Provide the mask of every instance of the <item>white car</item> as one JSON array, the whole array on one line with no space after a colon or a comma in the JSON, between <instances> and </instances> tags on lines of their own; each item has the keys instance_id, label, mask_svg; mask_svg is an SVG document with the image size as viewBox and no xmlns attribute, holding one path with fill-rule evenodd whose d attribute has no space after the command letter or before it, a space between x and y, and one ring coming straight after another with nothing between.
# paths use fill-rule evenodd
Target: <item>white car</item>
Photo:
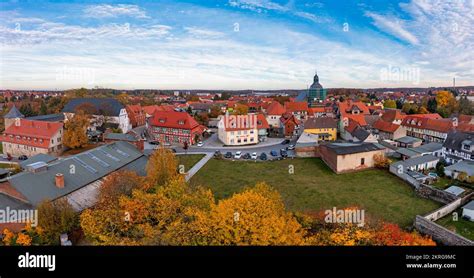
<instances>
[{"instance_id":1,"label":"white car","mask_svg":"<svg viewBox=\"0 0 474 278\"><path fill-rule=\"evenodd\" d=\"M241 151L237 151L234 157L236 159L240 159L242 155Z\"/></svg>"},{"instance_id":2,"label":"white car","mask_svg":"<svg viewBox=\"0 0 474 278\"><path fill-rule=\"evenodd\" d=\"M203 146L203 142L201 141L200 140L197 144L198 147L202 147Z\"/></svg>"},{"instance_id":3,"label":"white car","mask_svg":"<svg viewBox=\"0 0 474 278\"><path fill-rule=\"evenodd\" d=\"M257 158L257 153L255 152L254 151L251 155L251 159L252 159L256 160Z\"/></svg>"}]
</instances>

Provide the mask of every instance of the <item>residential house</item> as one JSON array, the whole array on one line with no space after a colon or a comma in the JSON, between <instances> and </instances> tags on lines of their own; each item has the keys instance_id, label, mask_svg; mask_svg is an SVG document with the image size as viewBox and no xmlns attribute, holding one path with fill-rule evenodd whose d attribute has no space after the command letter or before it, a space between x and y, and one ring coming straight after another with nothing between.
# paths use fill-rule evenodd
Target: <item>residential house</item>
<instances>
[{"instance_id":1,"label":"residential house","mask_svg":"<svg viewBox=\"0 0 474 278\"><path fill-rule=\"evenodd\" d=\"M146 114L143 108L140 104L136 104L138 105L127 105L126 107L126 111L127 111L131 126L133 128L140 126L144 126L146 123Z\"/></svg>"},{"instance_id":2,"label":"residential house","mask_svg":"<svg viewBox=\"0 0 474 278\"><path fill-rule=\"evenodd\" d=\"M187 112L169 111L161 111L155 110L154 114L148 119L147 128L148 135L152 138L153 141L169 144L184 144L185 142L189 144L194 144L201 139L205 128L201 125L191 116Z\"/></svg>"},{"instance_id":3,"label":"residential house","mask_svg":"<svg viewBox=\"0 0 474 278\"><path fill-rule=\"evenodd\" d=\"M289 113L284 113L280 118L280 129L284 137L291 137L297 134L300 122L294 114L287 112Z\"/></svg>"},{"instance_id":4,"label":"residential house","mask_svg":"<svg viewBox=\"0 0 474 278\"><path fill-rule=\"evenodd\" d=\"M378 119L373 126L373 128L377 129L379 137L379 139L383 140L387 139L391 140L395 140L406 136L406 129L405 127L398 124L391 122L385 121L382 119Z\"/></svg>"},{"instance_id":5,"label":"residential house","mask_svg":"<svg viewBox=\"0 0 474 278\"><path fill-rule=\"evenodd\" d=\"M460 173L462 173L466 174L466 178L469 178L474 176L474 161L469 161L463 160L461 161L460 161L455 164L448 166L444 168L444 171L446 175L452 178L457 179Z\"/></svg>"},{"instance_id":6,"label":"residential house","mask_svg":"<svg viewBox=\"0 0 474 278\"><path fill-rule=\"evenodd\" d=\"M440 158L432 155L427 155L423 156L419 156L411 158L406 160L395 162L390 165L390 171L393 173L397 173L401 174L404 173L406 174L408 170L418 172L416 171L421 171L430 169L435 168L437 163L439 162Z\"/></svg>"},{"instance_id":7,"label":"residential house","mask_svg":"<svg viewBox=\"0 0 474 278\"><path fill-rule=\"evenodd\" d=\"M13 124L11 124L6 128L2 137L1 138L3 148L3 152L5 155L18 156L24 155L29 156L40 154L48 154L59 155L63 150L63 145L62 141L63 135L63 123L57 122L52 122L36 121L19 118L16 118Z\"/></svg>"},{"instance_id":8,"label":"residential house","mask_svg":"<svg viewBox=\"0 0 474 278\"><path fill-rule=\"evenodd\" d=\"M393 140L397 142L398 147L404 148L408 148L417 147L421 145L422 144L422 140L421 139L408 136L406 136Z\"/></svg>"},{"instance_id":9,"label":"residential house","mask_svg":"<svg viewBox=\"0 0 474 278\"><path fill-rule=\"evenodd\" d=\"M255 114L248 114L246 115L226 115L221 118L218 125L218 138L224 145L229 146L235 146L255 144L259 143L258 120L258 116Z\"/></svg>"},{"instance_id":10,"label":"residential house","mask_svg":"<svg viewBox=\"0 0 474 278\"><path fill-rule=\"evenodd\" d=\"M94 130L99 127L102 127L104 124L109 126L119 128L123 133L127 133L132 128L126 108L118 100L111 98L77 98L69 100L62 111L65 115L66 119L71 119L78 110L82 110L86 113L92 116L91 123L91 129Z\"/></svg>"},{"instance_id":11,"label":"residential house","mask_svg":"<svg viewBox=\"0 0 474 278\"><path fill-rule=\"evenodd\" d=\"M337 122L335 119L326 117L320 117L318 118L311 118L307 119L304 123L304 132L312 134L318 135L318 141L335 141L337 138Z\"/></svg>"},{"instance_id":12,"label":"residential house","mask_svg":"<svg viewBox=\"0 0 474 278\"><path fill-rule=\"evenodd\" d=\"M422 139L425 142L438 142L442 143L446 140L447 135L453 128L453 121L450 119L436 119L431 117L419 116L407 115L402 121L401 125L405 127L407 131L407 135L413 137Z\"/></svg>"},{"instance_id":13,"label":"residential house","mask_svg":"<svg viewBox=\"0 0 474 278\"><path fill-rule=\"evenodd\" d=\"M372 143L331 143L327 144L319 145L319 151L322 159L334 172L339 173L361 170L374 167L375 165L374 155L384 155L383 148L376 144Z\"/></svg>"},{"instance_id":14,"label":"residential house","mask_svg":"<svg viewBox=\"0 0 474 278\"><path fill-rule=\"evenodd\" d=\"M305 121L308 115L308 103L306 102L294 102L288 101L290 102L285 102L284 107L286 111L294 115L298 120L299 121Z\"/></svg>"},{"instance_id":15,"label":"residential house","mask_svg":"<svg viewBox=\"0 0 474 278\"><path fill-rule=\"evenodd\" d=\"M272 101L268 107L266 109L266 118L268 123L271 128L278 128L280 125L280 118L286 111L284 107L277 101Z\"/></svg>"},{"instance_id":16,"label":"residential house","mask_svg":"<svg viewBox=\"0 0 474 278\"><path fill-rule=\"evenodd\" d=\"M442 155L448 164L454 164L462 160L474 161L474 132L451 131L447 136L446 140L443 144Z\"/></svg>"}]
</instances>

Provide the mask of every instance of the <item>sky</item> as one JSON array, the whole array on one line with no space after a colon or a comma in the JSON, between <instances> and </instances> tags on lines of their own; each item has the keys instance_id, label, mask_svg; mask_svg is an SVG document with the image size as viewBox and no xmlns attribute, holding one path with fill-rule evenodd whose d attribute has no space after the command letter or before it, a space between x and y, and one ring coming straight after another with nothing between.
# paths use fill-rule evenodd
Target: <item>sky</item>
<instances>
[{"instance_id":1,"label":"sky","mask_svg":"<svg viewBox=\"0 0 474 278\"><path fill-rule=\"evenodd\" d=\"M0 1L0 89L39 89L58 90L75 88L156 89L248 89L263 90L308 88L316 71L322 85L327 88L432 87L452 86L454 77L458 86L474 85L474 0L438 0L374 1L331 0L323 1L283 0L159 1Z\"/></svg>"}]
</instances>

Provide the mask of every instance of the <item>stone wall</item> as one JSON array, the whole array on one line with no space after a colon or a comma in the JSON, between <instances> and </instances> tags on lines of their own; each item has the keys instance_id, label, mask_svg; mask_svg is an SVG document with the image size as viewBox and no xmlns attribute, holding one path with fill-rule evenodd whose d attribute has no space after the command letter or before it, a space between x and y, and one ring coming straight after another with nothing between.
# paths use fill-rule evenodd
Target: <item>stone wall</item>
<instances>
[{"instance_id":1,"label":"stone wall","mask_svg":"<svg viewBox=\"0 0 474 278\"><path fill-rule=\"evenodd\" d=\"M422 184L420 183L418 188L416 189L416 193L421 197L430 199L444 204L448 204L453 202L457 199L460 198L455 195L451 193L441 190L429 185Z\"/></svg>"},{"instance_id":2,"label":"stone wall","mask_svg":"<svg viewBox=\"0 0 474 278\"><path fill-rule=\"evenodd\" d=\"M436 241L441 243L445 245L454 246L461 245L470 246L474 246L474 242L468 239L456 234L445 228L417 214L414 225L417 230L423 234L429 235Z\"/></svg>"}]
</instances>

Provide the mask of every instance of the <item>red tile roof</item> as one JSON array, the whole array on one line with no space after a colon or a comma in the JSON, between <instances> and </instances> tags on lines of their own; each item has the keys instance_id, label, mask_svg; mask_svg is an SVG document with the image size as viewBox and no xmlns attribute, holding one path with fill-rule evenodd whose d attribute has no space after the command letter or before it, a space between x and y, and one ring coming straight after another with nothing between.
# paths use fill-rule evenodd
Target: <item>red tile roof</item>
<instances>
[{"instance_id":1,"label":"red tile roof","mask_svg":"<svg viewBox=\"0 0 474 278\"><path fill-rule=\"evenodd\" d=\"M273 101L268 107L266 110L267 115L281 115L286 112L285 108L277 101Z\"/></svg>"},{"instance_id":2,"label":"red tile roof","mask_svg":"<svg viewBox=\"0 0 474 278\"><path fill-rule=\"evenodd\" d=\"M451 119L436 119L417 116L409 115L402 121L402 125L415 128L431 130L446 133L452 129L453 127L453 123Z\"/></svg>"},{"instance_id":3,"label":"red tile roof","mask_svg":"<svg viewBox=\"0 0 474 278\"><path fill-rule=\"evenodd\" d=\"M160 111L156 110L153 114L150 120L150 125L158 127L174 128L181 129L188 129L190 130L200 126L198 122L191 116L187 112L167 111Z\"/></svg>"},{"instance_id":4,"label":"red tile roof","mask_svg":"<svg viewBox=\"0 0 474 278\"><path fill-rule=\"evenodd\" d=\"M401 110L395 109L389 109L384 111L381 117L383 121L388 122L392 122L396 120L403 120L403 119L406 115L401 112Z\"/></svg>"},{"instance_id":5,"label":"red tile roof","mask_svg":"<svg viewBox=\"0 0 474 278\"><path fill-rule=\"evenodd\" d=\"M412 114L408 116L414 116L423 118L438 119L442 119L442 117L437 113L433 113L429 114Z\"/></svg>"},{"instance_id":6,"label":"red tile roof","mask_svg":"<svg viewBox=\"0 0 474 278\"><path fill-rule=\"evenodd\" d=\"M49 147L51 138L63 127L63 123L57 122L50 122L30 120L24 119L19 119L20 123L18 126L14 123L6 129L2 137L1 141L31 146L34 147L47 148Z\"/></svg>"},{"instance_id":7,"label":"red tile roof","mask_svg":"<svg viewBox=\"0 0 474 278\"><path fill-rule=\"evenodd\" d=\"M306 111L308 110L308 106L307 102L285 102L284 109L285 107L286 111L291 112Z\"/></svg>"},{"instance_id":8,"label":"red tile roof","mask_svg":"<svg viewBox=\"0 0 474 278\"><path fill-rule=\"evenodd\" d=\"M390 121L390 122L379 119L379 120L375 122L373 127L381 131L389 133L393 133L400 128L400 125L394 124Z\"/></svg>"}]
</instances>

